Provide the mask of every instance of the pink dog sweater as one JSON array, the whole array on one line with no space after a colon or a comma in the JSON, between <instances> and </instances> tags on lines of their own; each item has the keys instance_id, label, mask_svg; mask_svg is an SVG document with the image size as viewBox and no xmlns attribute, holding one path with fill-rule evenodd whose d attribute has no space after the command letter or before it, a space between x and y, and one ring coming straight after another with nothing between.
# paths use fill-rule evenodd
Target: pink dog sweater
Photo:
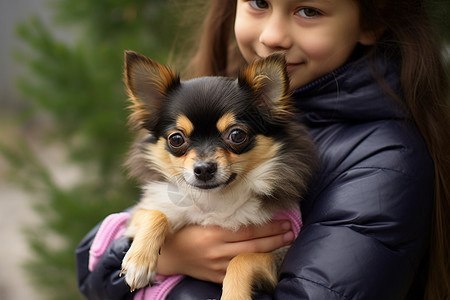
<instances>
[{"instance_id":1,"label":"pink dog sweater","mask_svg":"<svg viewBox=\"0 0 450 300\"><path fill-rule=\"evenodd\" d=\"M102 223L95 237L90 250L89 265L89 270L92 272L95 268L104 252L105 252L111 242L123 236L127 222L130 217L129 212L120 213L109 215ZM165 299L170 292L172 288L176 286L184 277L184 275L179 275L167 276L157 275L152 286L141 289L135 294L134 299L137 300L160 300ZM302 226L301 213L296 210L285 210L276 214L273 218L273 220L289 220L291 223L292 230L297 238Z\"/></svg>"}]
</instances>

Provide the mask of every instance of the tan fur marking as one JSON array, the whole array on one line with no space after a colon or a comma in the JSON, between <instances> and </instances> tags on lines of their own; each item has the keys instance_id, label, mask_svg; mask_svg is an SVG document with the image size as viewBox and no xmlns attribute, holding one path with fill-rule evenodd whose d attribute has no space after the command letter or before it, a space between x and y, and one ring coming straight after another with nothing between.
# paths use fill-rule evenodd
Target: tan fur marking
<instances>
[{"instance_id":1,"label":"tan fur marking","mask_svg":"<svg viewBox=\"0 0 450 300\"><path fill-rule=\"evenodd\" d=\"M148 146L148 152L146 152L145 157L148 162L152 164L152 168L157 170L168 178L182 175L184 169L191 169L195 161L197 154L195 150L191 150L181 157L177 157L171 154L166 148L166 141L164 138L160 138L156 144L152 144Z\"/></svg>"},{"instance_id":2,"label":"tan fur marking","mask_svg":"<svg viewBox=\"0 0 450 300\"><path fill-rule=\"evenodd\" d=\"M266 290L273 290L277 282L275 265L274 264L274 255L270 253L249 253L247 254L240 254L232 259L227 269L223 284L223 291L221 300L232 300L236 299L243 300L252 299L252 288L256 285L262 287Z\"/></svg>"},{"instance_id":3,"label":"tan fur marking","mask_svg":"<svg viewBox=\"0 0 450 300\"><path fill-rule=\"evenodd\" d=\"M218 147L216 148L215 159L216 161L221 168L226 169L230 166L233 160L233 156L230 156L228 151L220 147Z\"/></svg>"},{"instance_id":4,"label":"tan fur marking","mask_svg":"<svg viewBox=\"0 0 450 300\"><path fill-rule=\"evenodd\" d=\"M172 155L167 151L166 146L167 141L163 138L160 138L156 144L149 144L147 147L148 151L145 152L145 158L148 162L152 164L152 168L156 169L167 177L176 176L182 172L184 157L176 157Z\"/></svg>"},{"instance_id":5,"label":"tan fur marking","mask_svg":"<svg viewBox=\"0 0 450 300\"><path fill-rule=\"evenodd\" d=\"M135 233L133 241L122 263L122 272L125 273L125 278L132 291L139 288L147 286L152 277L156 275L156 270L159 251L166 239L171 233L170 225L165 214L157 210L151 210L139 209L133 213L129 226Z\"/></svg>"},{"instance_id":6,"label":"tan fur marking","mask_svg":"<svg viewBox=\"0 0 450 300\"><path fill-rule=\"evenodd\" d=\"M194 126L190 120L184 115L180 115L177 119L176 124L178 129L182 130L187 136L190 136L192 133L194 129Z\"/></svg>"},{"instance_id":7,"label":"tan fur marking","mask_svg":"<svg viewBox=\"0 0 450 300\"><path fill-rule=\"evenodd\" d=\"M233 162L242 168L242 173L247 173L268 160L276 156L279 147L272 138L266 137L262 135L258 135L255 140L257 140L256 145L251 151L238 155L233 155Z\"/></svg>"},{"instance_id":8,"label":"tan fur marking","mask_svg":"<svg viewBox=\"0 0 450 300\"><path fill-rule=\"evenodd\" d=\"M197 157L197 152L194 150L189 150L183 158L183 168L188 169L192 169L193 167L193 165ZM181 158L174 157L174 159L179 159Z\"/></svg>"},{"instance_id":9,"label":"tan fur marking","mask_svg":"<svg viewBox=\"0 0 450 300\"><path fill-rule=\"evenodd\" d=\"M220 118L216 124L216 126L219 131L219 132L224 133L230 126L234 125L236 121L235 118L234 114L230 113L226 113Z\"/></svg>"}]
</instances>

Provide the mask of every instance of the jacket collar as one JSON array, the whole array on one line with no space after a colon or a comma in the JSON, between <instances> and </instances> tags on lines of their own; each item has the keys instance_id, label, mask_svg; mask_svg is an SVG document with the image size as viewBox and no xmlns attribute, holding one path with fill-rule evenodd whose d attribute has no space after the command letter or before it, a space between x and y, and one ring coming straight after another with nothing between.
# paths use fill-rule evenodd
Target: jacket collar
<instances>
[{"instance_id":1,"label":"jacket collar","mask_svg":"<svg viewBox=\"0 0 450 300\"><path fill-rule=\"evenodd\" d=\"M304 121L308 124L346 122L363 122L387 119L402 119L406 118L406 112L398 102L386 92L380 84L380 80L386 84L396 95L401 95L401 88L398 69L396 64L380 58L376 58L372 61L365 59L354 61L295 91L293 95L296 107L301 110ZM380 78L377 82L376 76Z\"/></svg>"}]
</instances>

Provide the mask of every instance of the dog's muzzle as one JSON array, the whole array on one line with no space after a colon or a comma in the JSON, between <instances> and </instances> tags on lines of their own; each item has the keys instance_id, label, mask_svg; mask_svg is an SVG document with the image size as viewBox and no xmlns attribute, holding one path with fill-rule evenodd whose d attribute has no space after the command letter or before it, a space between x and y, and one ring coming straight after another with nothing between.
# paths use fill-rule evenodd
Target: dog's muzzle
<instances>
[{"instance_id":1,"label":"dog's muzzle","mask_svg":"<svg viewBox=\"0 0 450 300\"><path fill-rule=\"evenodd\" d=\"M187 182L190 184L198 188L206 190L213 189L230 184L236 178L237 174L233 173L229 176L224 178L223 174L221 175L218 169L217 163L213 162L196 162L193 167L193 173L195 177L194 182Z\"/></svg>"}]
</instances>

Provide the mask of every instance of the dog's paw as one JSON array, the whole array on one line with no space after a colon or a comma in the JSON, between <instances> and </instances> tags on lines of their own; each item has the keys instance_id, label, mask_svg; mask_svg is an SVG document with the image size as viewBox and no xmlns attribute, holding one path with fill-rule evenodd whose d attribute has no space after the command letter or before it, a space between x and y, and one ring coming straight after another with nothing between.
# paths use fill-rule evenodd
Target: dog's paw
<instances>
[{"instance_id":1,"label":"dog's paw","mask_svg":"<svg viewBox=\"0 0 450 300\"><path fill-rule=\"evenodd\" d=\"M145 255L136 255L131 248L126 254L122 262L122 270L119 276L125 275L125 279L126 283L130 286L131 291L138 289L143 288L149 285L156 275L157 256L149 254Z\"/></svg>"}]
</instances>

